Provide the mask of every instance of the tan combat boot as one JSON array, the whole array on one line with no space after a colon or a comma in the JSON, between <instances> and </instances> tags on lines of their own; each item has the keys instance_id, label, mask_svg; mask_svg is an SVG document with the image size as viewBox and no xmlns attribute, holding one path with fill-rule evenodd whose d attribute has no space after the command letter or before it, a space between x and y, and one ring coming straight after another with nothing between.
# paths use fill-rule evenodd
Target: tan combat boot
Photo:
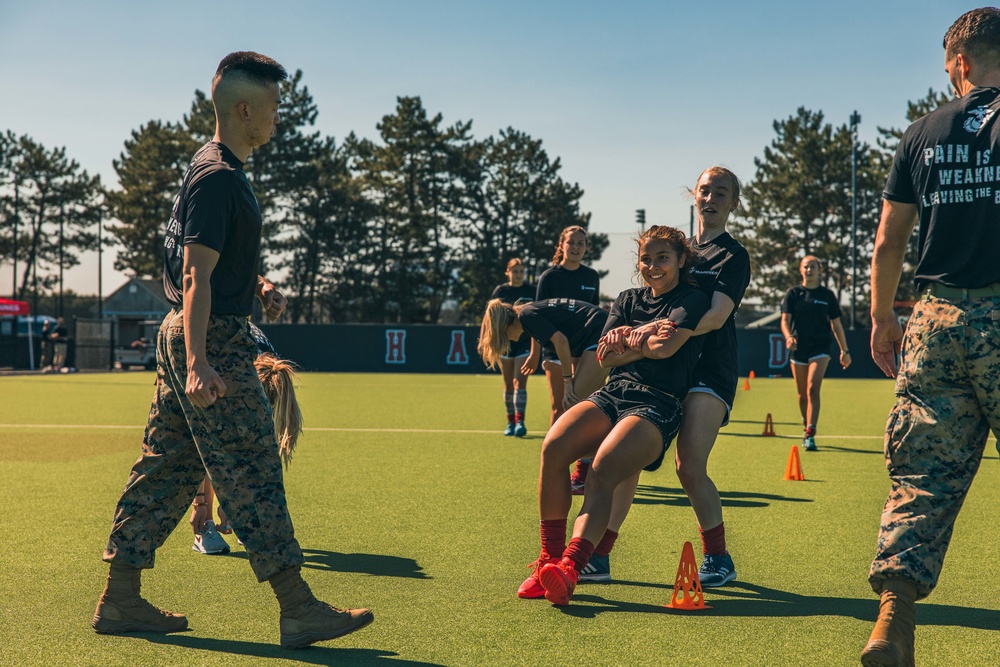
<instances>
[{"instance_id":1,"label":"tan combat boot","mask_svg":"<svg viewBox=\"0 0 1000 667\"><path fill-rule=\"evenodd\" d=\"M103 634L120 634L130 632L166 633L184 631L188 626L186 616L158 609L140 596L140 569L112 562L105 589L100 598L92 622L92 626L96 632Z\"/></svg>"},{"instance_id":2,"label":"tan combat boot","mask_svg":"<svg viewBox=\"0 0 1000 667\"><path fill-rule=\"evenodd\" d=\"M861 660L863 667L914 667L915 602L917 595L916 586L905 580L889 578L883 582L878 618L868 643L862 654Z\"/></svg>"},{"instance_id":3,"label":"tan combat boot","mask_svg":"<svg viewBox=\"0 0 1000 667\"><path fill-rule=\"evenodd\" d=\"M268 580L272 587L281 607L280 624L280 646L285 649L297 649L322 641L337 638L362 628L371 623L375 619L370 609L338 609L316 599L305 581L301 578L299 566L282 571Z\"/></svg>"}]
</instances>

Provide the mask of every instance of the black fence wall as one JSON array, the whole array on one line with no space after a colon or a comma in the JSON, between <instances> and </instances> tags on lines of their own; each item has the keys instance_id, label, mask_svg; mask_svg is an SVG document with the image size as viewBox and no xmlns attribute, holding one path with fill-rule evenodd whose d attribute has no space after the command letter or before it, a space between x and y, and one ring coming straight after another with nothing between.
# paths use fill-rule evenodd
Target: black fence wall
<instances>
[{"instance_id":1,"label":"black fence wall","mask_svg":"<svg viewBox=\"0 0 1000 667\"><path fill-rule=\"evenodd\" d=\"M265 325L261 327L280 354L294 361L307 371L346 372L466 373L483 373L487 371L476 350L479 332L478 327L431 325L346 325ZM782 332L775 330L740 330L738 334L740 350L740 374L746 376L752 369L758 377L776 376L791 376ZM853 354L853 365L846 371L840 368L836 345L832 346L833 358L826 373L828 377L874 378L883 376L871 359L869 348L869 331L846 331L849 348Z\"/></svg>"}]
</instances>

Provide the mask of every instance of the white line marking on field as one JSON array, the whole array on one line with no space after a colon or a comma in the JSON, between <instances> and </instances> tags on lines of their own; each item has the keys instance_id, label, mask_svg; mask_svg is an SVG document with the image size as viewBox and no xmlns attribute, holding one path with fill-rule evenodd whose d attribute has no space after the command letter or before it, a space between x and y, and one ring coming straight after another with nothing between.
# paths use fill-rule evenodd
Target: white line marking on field
<instances>
[{"instance_id":1,"label":"white line marking on field","mask_svg":"<svg viewBox=\"0 0 1000 667\"><path fill-rule=\"evenodd\" d=\"M306 427L304 431L329 432L360 432L383 433L428 433L481 434L496 434L500 432L493 430L453 429L376 428L350 427ZM35 429L100 429L115 430L144 429L145 425L110 425L88 424L0 424L0 429L14 428ZM885 435L838 435L822 434L821 440L834 439L883 439ZM791 435L777 435L772 437L786 439L801 439L801 436ZM749 434L721 431L720 435L731 435L748 436Z\"/></svg>"}]
</instances>

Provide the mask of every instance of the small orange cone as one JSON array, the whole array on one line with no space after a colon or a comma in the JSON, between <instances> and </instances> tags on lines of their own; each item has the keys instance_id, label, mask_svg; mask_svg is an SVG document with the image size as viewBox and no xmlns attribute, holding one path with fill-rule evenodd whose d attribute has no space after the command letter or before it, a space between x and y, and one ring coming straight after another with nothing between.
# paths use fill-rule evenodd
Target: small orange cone
<instances>
[{"instance_id":1,"label":"small orange cone","mask_svg":"<svg viewBox=\"0 0 1000 667\"><path fill-rule=\"evenodd\" d=\"M784 476L784 480L795 481L805 481L800 461L799 453L797 445L793 445L791 449Z\"/></svg>"},{"instance_id":2,"label":"small orange cone","mask_svg":"<svg viewBox=\"0 0 1000 667\"><path fill-rule=\"evenodd\" d=\"M696 610L708 609L712 607L705 604L703 591L698 576L698 570L691 541L686 541L683 546L673 591L670 602L662 606L669 608L684 610Z\"/></svg>"},{"instance_id":3,"label":"small orange cone","mask_svg":"<svg viewBox=\"0 0 1000 667\"><path fill-rule=\"evenodd\" d=\"M755 379L755 374L754 370L750 370L749 373L749 379Z\"/></svg>"},{"instance_id":4,"label":"small orange cone","mask_svg":"<svg viewBox=\"0 0 1000 667\"><path fill-rule=\"evenodd\" d=\"M774 429L773 420L771 413L767 413L765 423L764 430L761 436L768 437L777 437Z\"/></svg>"},{"instance_id":5,"label":"small orange cone","mask_svg":"<svg viewBox=\"0 0 1000 667\"><path fill-rule=\"evenodd\" d=\"M749 377L745 379L743 387L744 390L750 390L750 384Z\"/></svg>"}]
</instances>

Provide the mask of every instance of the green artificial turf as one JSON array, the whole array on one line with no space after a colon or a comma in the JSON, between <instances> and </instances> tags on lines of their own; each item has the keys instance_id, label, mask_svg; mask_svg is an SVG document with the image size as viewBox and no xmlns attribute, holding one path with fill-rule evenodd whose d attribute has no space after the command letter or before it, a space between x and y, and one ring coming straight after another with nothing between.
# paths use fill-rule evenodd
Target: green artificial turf
<instances>
[{"instance_id":1,"label":"green artificial turf","mask_svg":"<svg viewBox=\"0 0 1000 667\"><path fill-rule=\"evenodd\" d=\"M531 379L527 439L503 438L502 384L496 376L306 374L298 388L307 428L286 478L290 508L306 559L305 574L317 596L337 606L370 606L377 622L359 633L293 653L277 648L277 606L267 585L258 585L232 535L232 555L208 557L192 552L190 528L183 522L157 554L156 568L143 577L143 594L156 604L188 614L191 631L174 635L97 636L88 626L108 567L100 559L117 496L139 451L154 375L135 373L0 378L0 597L0 664L7 665L607 665L856 665L878 609L866 577L888 481L884 469L881 434L893 397L890 381L829 379L823 387L823 410L816 453L801 453L805 482L782 480L787 458L802 429L790 379L755 379L749 391L739 390L731 425L722 431L709 466L723 499L728 541L740 575L734 585L705 593L711 610L681 613L666 610L684 540L699 546L694 516L669 463L656 473L644 473L635 505L612 555L613 584L580 584L571 606L557 609L543 600L521 601L513 595L538 551L536 491L539 449L548 419L544 381ZM993 439L958 523L938 590L918 606L917 657L921 665L995 665L1000 651L1000 546L994 509L1000 505L1000 467ZM766 414L772 413L779 438L761 437Z\"/></svg>"}]
</instances>

